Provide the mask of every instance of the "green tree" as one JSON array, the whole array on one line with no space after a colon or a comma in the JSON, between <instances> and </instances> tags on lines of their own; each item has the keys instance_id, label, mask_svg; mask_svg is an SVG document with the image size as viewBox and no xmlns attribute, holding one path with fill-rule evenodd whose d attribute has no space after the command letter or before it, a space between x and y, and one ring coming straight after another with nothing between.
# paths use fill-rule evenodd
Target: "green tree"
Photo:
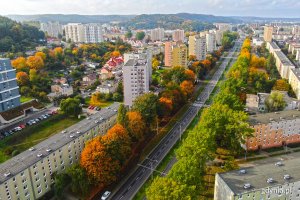
<instances>
[{"instance_id":1,"label":"green tree","mask_svg":"<svg viewBox=\"0 0 300 200\"><path fill-rule=\"evenodd\" d=\"M87 179L87 174L85 170L78 164L75 164L68 168L66 172L70 178L71 180L71 191L77 194L81 194L85 196L88 194L89 188L91 184L88 178Z\"/></svg>"},{"instance_id":2,"label":"green tree","mask_svg":"<svg viewBox=\"0 0 300 200\"><path fill-rule=\"evenodd\" d=\"M145 32L141 31L139 32L137 32L136 35L136 39L139 40L143 40L145 37Z\"/></svg>"},{"instance_id":3,"label":"green tree","mask_svg":"<svg viewBox=\"0 0 300 200\"><path fill-rule=\"evenodd\" d=\"M158 97L153 93L146 93L136 98L133 104L132 109L132 110L137 111L141 114L146 123L146 125L148 125L152 124L155 120L157 116L157 111Z\"/></svg>"},{"instance_id":4,"label":"green tree","mask_svg":"<svg viewBox=\"0 0 300 200\"><path fill-rule=\"evenodd\" d=\"M158 177L153 180L153 181L151 185L147 188L146 192L146 196L148 200L163 200L161 199L168 200L189 200L194 199L196 198L195 193L195 187L184 184L181 184L174 180L170 178L162 177Z\"/></svg>"},{"instance_id":5,"label":"green tree","mask_svg":"<svg viewBox=\"0 0 300 200\"><path fill-rule=\"evenodd\" d=\"M126 127L127 121L128 120L127 117L127 111L128 111L126 107L125 108L124 104L122 104L119 106L117 118L117 123L121 124L121 125Z\"/></svg>"},{"instance_id":6,"label":"green tree","mask_svg":"<svg viewBox=\"0 0 300 200\"><path fill-rule=\"evenodd\" d=\"M132 38L133 35L131 30L129 30L125 35L126 38L128 39Z\"/></svg>"},{"instance_id":7,"label":"green tree","mask_svg":"<svg viewBox=\"0 0 300 200\"><path fill-rule=\"evenodd\" d=\"M269 97L266 98L265 103L266 107L269 112L279 111L283 110L286 106L286 103L284 99L284 94L274 91L276 92L272 92Z\"/></svg>"},{"instance_id":8,"label":"green tree","mask_svg":"<svg viewBox=\"0 0 300 200\"><path fill-rule=\"evenodd\" d=\"M229 106L229 108L233 109L234 110L240 110L240 111L244 110L244 106L243 104L237 95L232 94L227 92L222 91L216 95L214 99L214 103L225 104Z\"/></svg>"},{"instance_id":9,"label":"green tree","mask_svg":"<svg viewBox=\"0 0 300 200\"><path fill-rule=\"evenodd\" d=\"M71 116L75 116L75 117L79 115L82 111L82 107L80 105L80 100L78 99L72 98L68 98L66 99L61 101L60 106L61 111L67 115Z\"/></svg>"},{"instance_id":10,"label":"green tree","mask_svg":"<svg viewBox=\"0 0 300 200\"><path fill-rule=\"evenodd\" d=\"M69 184L70 178L66 173L62 173L58 174L55 174L54 177L54 193L56 198L59 199L63 199L63 192L67 185Z\"/></svg>"}]
</instances>

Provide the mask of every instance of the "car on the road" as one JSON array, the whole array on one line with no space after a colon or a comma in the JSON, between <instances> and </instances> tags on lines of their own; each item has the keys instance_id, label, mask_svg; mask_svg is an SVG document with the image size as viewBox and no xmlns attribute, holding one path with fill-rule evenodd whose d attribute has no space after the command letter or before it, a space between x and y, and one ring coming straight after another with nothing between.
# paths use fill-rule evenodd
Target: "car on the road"
<instances>
[{"instance_id":1,"label":"car on the road","mask_svg":"<svg viewBox=\"0 0 300 200\"><path fill-rule=\"evenodd\" d=\"M101 198L101 200L105 200L110 196L111 192L109 191L105 191Z\"/></svg>"}]
</instances>

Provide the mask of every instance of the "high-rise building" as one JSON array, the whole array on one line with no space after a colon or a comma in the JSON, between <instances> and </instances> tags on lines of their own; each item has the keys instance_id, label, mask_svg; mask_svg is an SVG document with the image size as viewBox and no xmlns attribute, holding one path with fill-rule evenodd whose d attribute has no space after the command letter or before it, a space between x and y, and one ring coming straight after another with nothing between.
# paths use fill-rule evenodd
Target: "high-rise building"
<instances>
[{"instance_id":1,"label":"high-rise building","mask_svg":"<svg viewBox=\"0 0 300 200\"><path fill-rule=\"evenodd\" d=\"M198 35L194 35L196 36L189 36L189 55L193 55L196 56L197 60L204 60L206 57L206 39L205 37L201 37Z\"/></svg>"},{"instance_id":2,"label":"high-rise building","mask_svg":"<svg viewBox=\"0 0 300 200\"><path fill-rule=\"evenodd\" d=\"M179 66L183 67L187 67L187 52L188 50L186 45L182 43L178 43L172 47L172 67Z\"/></svg>"},{"instance_id":3,"label":"high-rise building","mask_svg":"<svg viewBox=\"0 0 300 200\"><path fill-rule=\"evenodd\" d=\"M264 29L264 41L267 42L272 42L273 27L271 26L265 26Z\"/></svg>"},{"instance_id":4,"label":"high-rise building","mask_svg":"<svg viewBox=\"0 0 300 200\"><path fill-rule=\"evenodd\" d=\"M232 29L232 25L227 23L215 23L214 25L216 26L218 30L223 31L231 31Z\"/></svg>"},{"instance_id":5,"label":"high-rise building","mask_svg":"<svg viewBox=\"0 0 300 200\"><path fill-rule=\"evenodd\" d=\"M222 44L223 35L223 31L219 30L215 30L216 40L216 44L219 46L223 45Z\"/></svg>"},{"instance_id":6,"label":"high-rise building","mask_svg":"<svg viewBox=\"0 0 300 200\"><path fill-rule=\"evenodd\" d=\"M299 199L300 195L300 160L299 153L293 153L293 155L276 157L265 159L263 162L259 161L254 161L248 164L249 167L223 173L216 173L215 179L214 200L247 200L251 199L260 200L266 200L285 199L294 200Z\"/></svg>"},{"instance_id":7,"label":"high-rise building","mask_svg":"<svg viewBox=\"0 0 300 200\"><path fill-rule=\"evenodd\" d=\"M210 53L216 50L217 49L216 46L216 35L213 33L207 33L206 36L206 42L207 48L207 52L211 52Z\"/></svg>"},{"instance_id":8,"label":"high-rise building","mask_svg":"<svg viewBox=\"0 0 300 200\"><path fill-rule=\"evenodd\" d=\"M70 40L73 42L78 43L98 43L103 42L102 26L98 24L87 24L73 23L69 23L64 27L65 29L66 39L67 41Z\"/></svg>"},{"instance_id":9,"label":"high-rise building","mask_svg":"<svg viewBox=\"0 0 300 200\"><path fill-rule=\"evenodd\" d=\"M124 104L128 106L132 106L133 103L136 98L141 95L149 92L149 88L151 79L152 71L152 57L151 53L147 52L149 53L142 53L134 54L136 53L126 55L126 62L123 67L123 74L124 96Z\"/></svg>"},{"instance_id":10,"label":"high-rise building","mask_svg":"<svg viewBox=\"0 0 300 200\"><path fill-rule=\"evenodd\" d=\"M184 30L176 29L178 30L174 30L172 34L172 37L173 41L178 42L184 42L184 36L185 38Z\"/></svg>"},{"instance_id":11,"label":"high-rise building","mask_svg":"<svg viewBox=\"0 0 300 200\"><path fill-rule=\"evenodd\" d=\"M155 28L157 29L152 29L150 32L150 37L151 41L162 41L164 37L164 29L162 28Z\"/></svg>"},{"instance_id":12,"label":"high-rise building","mask_svg":"<svg viewBox=\"0 0 300 200\"><path fill-rule=\"evenodd\" d=\"M2 58L0 58L0 82L1 80L0 87L0 112L2 112L16 107L20 105L20 99L19 88L17 84L16 77L16 70L12 68L10 59Z\"/></svg>"},{"instance_id":13,"label":"high-rise building","mask_svg":"<svg viewBox=\"0 0 300 200\"><path fill-rule=\"evenodd\" d=\"M58 22L49 22L45 23L41 23L41 31L45 32L48 35L52 37L56 37L57 38L58 36L63 34L63 26Z\"/></svg>"},{"instance_id":14,"label":"high-rise building","mask_svg":"<svg viewBox=\"0 0 300 200\"><path fill-rule=\"evenodd\" d=\"M187 67L187 60L188 50L186 45L180 42L166 42L165 45L165 66L170 67L178 66Z\"/></svg>"}]
</instances>

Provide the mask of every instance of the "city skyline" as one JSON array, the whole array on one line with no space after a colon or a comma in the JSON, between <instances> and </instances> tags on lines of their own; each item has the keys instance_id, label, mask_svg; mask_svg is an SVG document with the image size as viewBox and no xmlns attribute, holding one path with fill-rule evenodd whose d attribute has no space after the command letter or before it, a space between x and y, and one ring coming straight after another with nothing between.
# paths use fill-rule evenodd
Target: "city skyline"
<instances>
[{"instance_id":1,"label":"city skyline","mask_svg":"<svg viewBox=\"0 0 300 200\"><path fill-rule=\"evenodd\" d=\"M71 1L51 0L44 0L42 4L37 0L16 0L12 2L11 1L1 2L0 11L1 15L18 14L22 15L41 14L73 14L96 15L100 15L117 14L121 15L156 14L168 14L186 12L190 13L209 14L220 16L246 16L269 17L278 17L291 18L300 17L298 10L300 9L300 2L296 0L250 0L242 0L237 2L232 0L206 0L200 2L196 0L177 1L167 0L163 2L156 0L149 1L143 0L128 0L126 4L119 0L106 0L102 1L98 0L77 0Z\"/></svg>"}]
</instances>

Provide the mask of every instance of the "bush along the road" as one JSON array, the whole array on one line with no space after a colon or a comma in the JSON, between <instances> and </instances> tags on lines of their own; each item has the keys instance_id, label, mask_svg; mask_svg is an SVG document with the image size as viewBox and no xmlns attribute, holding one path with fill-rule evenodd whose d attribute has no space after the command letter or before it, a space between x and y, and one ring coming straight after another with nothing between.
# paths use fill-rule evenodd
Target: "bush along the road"
<instances>
[{"instance_id":1,"label":"bush along the road","mask_svg":"<svg viewBox=\"0 0 300 200\"><path fill-rule=\"evenodd\" d=\"M166 177L157 177L146 191L146 196L148 200L165 199L179 200L186 199L197 199L204 191L204 178L206 166L206 162L214 158L217 147L224 147L232 151L240 151L240 143L243 142L243 139L251 134L253 130L249 127L247 114L243 110L243 99L240 98L240 92L242 88L247 82L249 68L251 47L249 38L244 41L241 53L236 62L232 67L227 74L227 79L222 85L220 93L214 98L213 103L209 108L204 109L200 120L198 124L188 135L176 152L176 157L178 161L172 168Z\"/></svg>"}]
</instances>

